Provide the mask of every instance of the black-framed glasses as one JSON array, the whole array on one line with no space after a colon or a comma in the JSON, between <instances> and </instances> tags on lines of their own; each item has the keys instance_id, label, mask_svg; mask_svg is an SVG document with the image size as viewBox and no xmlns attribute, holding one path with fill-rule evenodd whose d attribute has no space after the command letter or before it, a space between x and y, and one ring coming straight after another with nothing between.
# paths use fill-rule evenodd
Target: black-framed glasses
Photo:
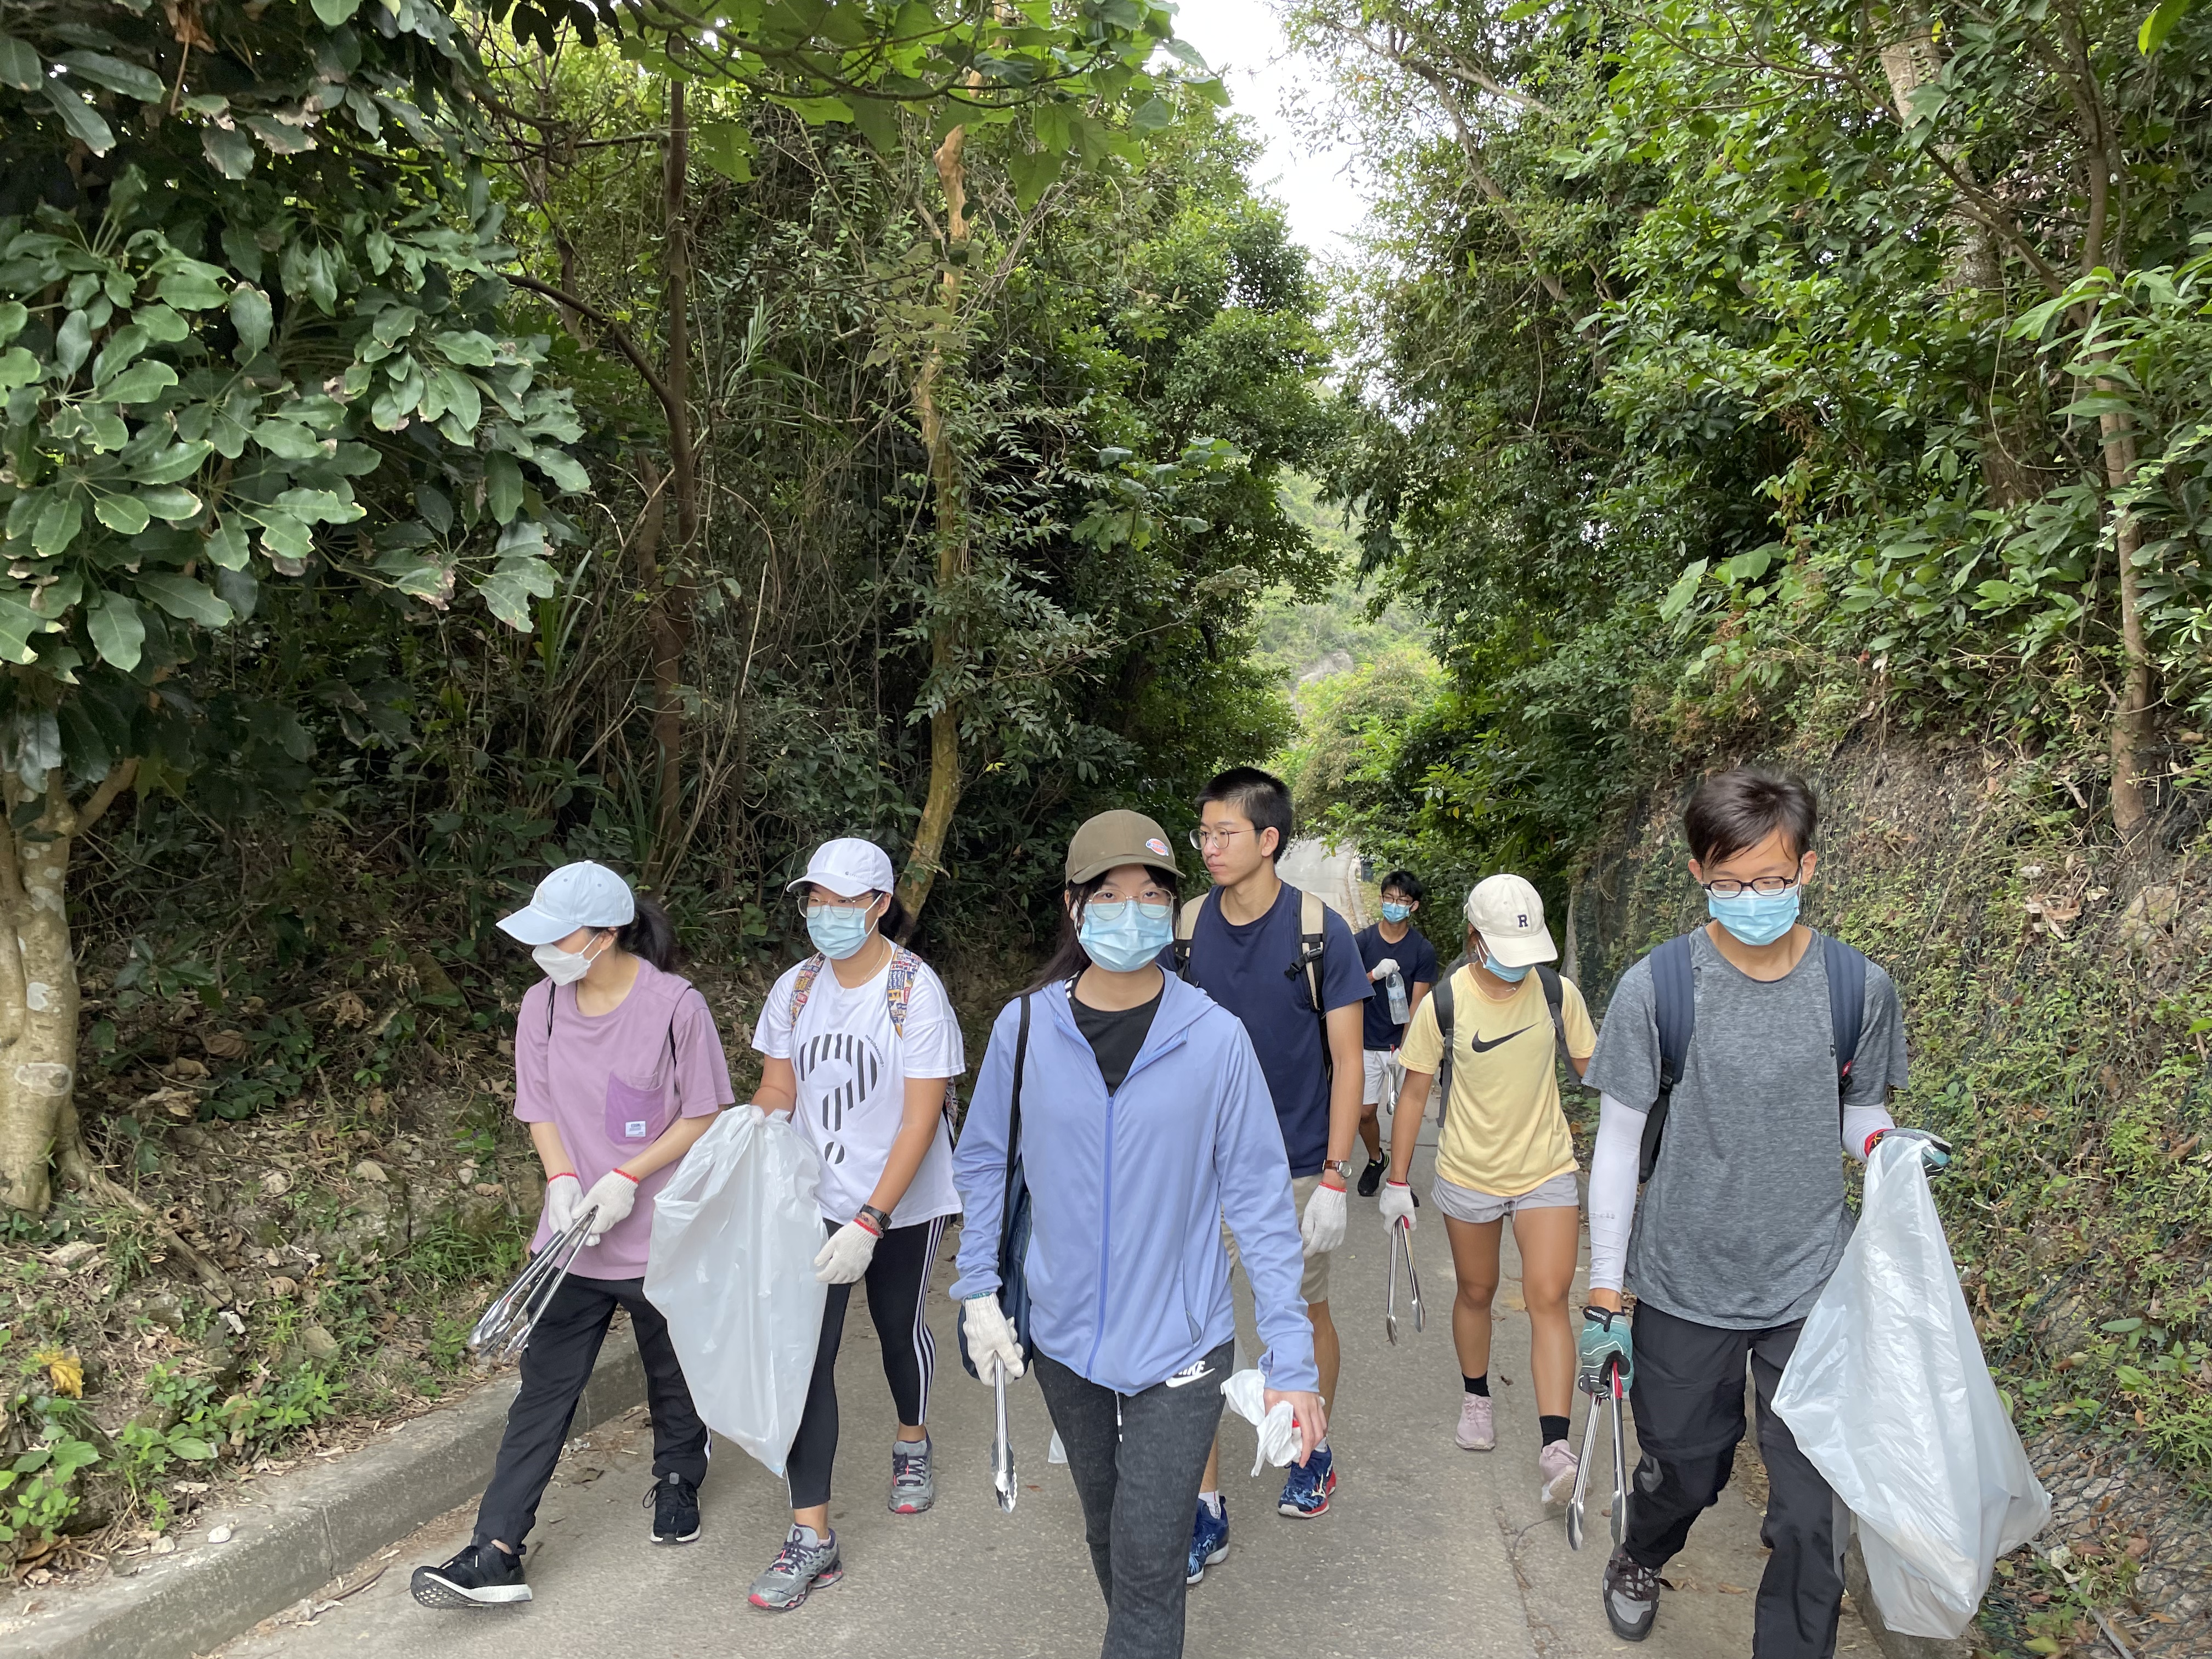
<instances>
[{"instance_id":1,"label":"black-framed glasses","mask_svg":"<svg viewBox=\"0 0 2212 1659\"><path fill-rule=\"evenodd\" d=\"M1747 892L1769 898L1787 892L1799 884L1798 878L1771 876L1754 878L1747 882L1725 878L1699 884L1709 896L1722 898L1738 897Z\"/></svg>"}]
</instances>

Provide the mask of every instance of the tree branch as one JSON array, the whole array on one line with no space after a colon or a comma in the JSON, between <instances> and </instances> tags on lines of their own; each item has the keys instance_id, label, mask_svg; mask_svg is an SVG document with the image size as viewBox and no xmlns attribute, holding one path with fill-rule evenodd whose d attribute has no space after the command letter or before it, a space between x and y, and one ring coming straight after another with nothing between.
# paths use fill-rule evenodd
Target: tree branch
<instances>
[{"instance_id":1,"label":"tree branch","mask_svg":"<svg viewBox=\"0 0 2212 1659\"><path fill-rule=\"evenodd\" d=\"M137 757L131 757L112 767L93 793L76 812L72 833L81 835L90 830L103 816L119 795L133 787L139 764Z\"/></svg>"},{"instance_id":2,"label":"tree branch","mask_svg":"<svg viewBox=\"0 0 2212 1659\"><path fill-rule=\"evenodd\" d=\"M618 324L604 312L564 290L520 272L509 272L506 279L515 285L538 294L590 319L605 331L611 343L634 365L661 404L672 431L682 430L682 409L665 380ZM594 343L586 340L581 343L590 346Z\"/></svg>"}]
</instances>

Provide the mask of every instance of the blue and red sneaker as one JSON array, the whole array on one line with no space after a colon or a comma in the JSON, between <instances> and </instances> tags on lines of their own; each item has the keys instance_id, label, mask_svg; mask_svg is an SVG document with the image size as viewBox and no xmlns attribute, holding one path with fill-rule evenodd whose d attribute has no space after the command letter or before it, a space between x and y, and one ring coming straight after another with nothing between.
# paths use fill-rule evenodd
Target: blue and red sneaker
<instances>
[{"instance_id":1,"label":"blue and red sneaker","mask_svg":"<svg viewBox=\"0 0 2212 1659\"><path fill-rule=\"evenodd\" d=\"M1198 1504L1188 1559L1187 1583L1194 1586L1204 1578L1206 1568L1224 1559L1228 1552L1229 1532L1224 1499L1217 1516L1201 1498Z\"/></svg>"},{"instance_id":2,"label":"blue and red sneaker","mask_svg":"<svg viewBox=\"0 0 2212 1659\"><path fill-rule=\"evenodd\" d=\"M1286 1516L1310 1519L1325 1513L1337 1483L1330 1449L1325 1443L1316 1449L1304 1466L1291 1464L1279 1504L1279 1512Z\"/></svg>"}]
</instances>

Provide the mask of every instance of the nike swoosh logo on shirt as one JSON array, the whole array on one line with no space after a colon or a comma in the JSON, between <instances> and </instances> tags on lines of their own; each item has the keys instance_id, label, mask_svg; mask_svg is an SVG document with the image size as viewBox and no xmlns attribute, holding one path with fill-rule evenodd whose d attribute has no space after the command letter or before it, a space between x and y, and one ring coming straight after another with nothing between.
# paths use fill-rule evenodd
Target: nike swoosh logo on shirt
<instances>
[{"instance_id":1,"label":"nike swoosh logo on shirt","mask_svg":"<svg viewBox=\"0 0 2212 1659\"><path fill-rule=\"evenodd\" d=\"M1212 1374L1210 1364L1201 1361L1165 1380L1165 1386L1175 1389L1201 1380Z\"/></svg>"},{"instance_id":2,"label":"nike swoosh logo on shirt","mask_svg":"<svg viewBox=\"0 0 2212 1659\"><path fill-rule=\"evenodd\" d=\"M1471 1050L1475 1053L1486 1052L1496 1048L1528 1030L1534 1028L1530 1026L1486 1042L1470 1034L1468 1041Z\"/></svg>"}]
</instances>

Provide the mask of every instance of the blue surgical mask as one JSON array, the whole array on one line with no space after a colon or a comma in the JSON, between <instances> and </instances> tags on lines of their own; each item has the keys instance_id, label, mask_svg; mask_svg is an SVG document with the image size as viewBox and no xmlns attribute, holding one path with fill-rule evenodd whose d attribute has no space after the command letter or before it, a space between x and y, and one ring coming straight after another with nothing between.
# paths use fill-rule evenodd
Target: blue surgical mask
<instances>
[{"instance_id":1,"label":"blue surgical mask","mask_svg":"<svg viewBox=\"0 0 2212 1659\"><path fill-rule=\"evenodd\" d=\"M1741 943L1752 946L1762 946L1778 940L1796 923L1800 911L1801 888L1794 885L1778 895L1761 895L1748 890L1733 897L1708 896L1709 915Z\"/></svg>"},{"instance_id":2,"label":"blue surgical mask","mask_svg":"<svg viewBox=\"0 0 2212 1659\"><path fill-rule=\"evenodd\" d=\"M874 927L866 907L838 907L811 904L806 910L806 926L809 938L818 951L833 960L848 959L861 949Z\"/></svg>"},{"instance_id":3,"label":"blue surgical mask","mask_svg":"<svg viewBox=\"0 0 2212 1659\"><path fill-rule=\"evenodd\" d=\"M1078 939L1094 963L1108 972L1123 973L1134 971L1152 962L1173 938L1172 907L1164 905L1094 901L1085 907Z\"/></svg>"},{"instance_id":4,"label":"blue surgical mask","mask_svg":"<svg viewBox=\"0 0 2212 1659\"><path fill-rule=\"evenodd\" d=\"M1526 977L1534 964L1508 966L1500 963L1495 957L1486 952L1484 965L1486 970L1497 977L1509 982L1517 983Z\"/></svg>"},{"instance_id":5,"label":"blue surgical mask","mask_svg":"<svg viewBox=\"0 0 2212 1659\"><path fill-rule=\"evenodd\" d=\"M1380 907L1382 918L1392 924L1402 923L1407 920L1413 911L1410 904L1390 902L1383 902Z\"/></svg>"}]
</instances>

